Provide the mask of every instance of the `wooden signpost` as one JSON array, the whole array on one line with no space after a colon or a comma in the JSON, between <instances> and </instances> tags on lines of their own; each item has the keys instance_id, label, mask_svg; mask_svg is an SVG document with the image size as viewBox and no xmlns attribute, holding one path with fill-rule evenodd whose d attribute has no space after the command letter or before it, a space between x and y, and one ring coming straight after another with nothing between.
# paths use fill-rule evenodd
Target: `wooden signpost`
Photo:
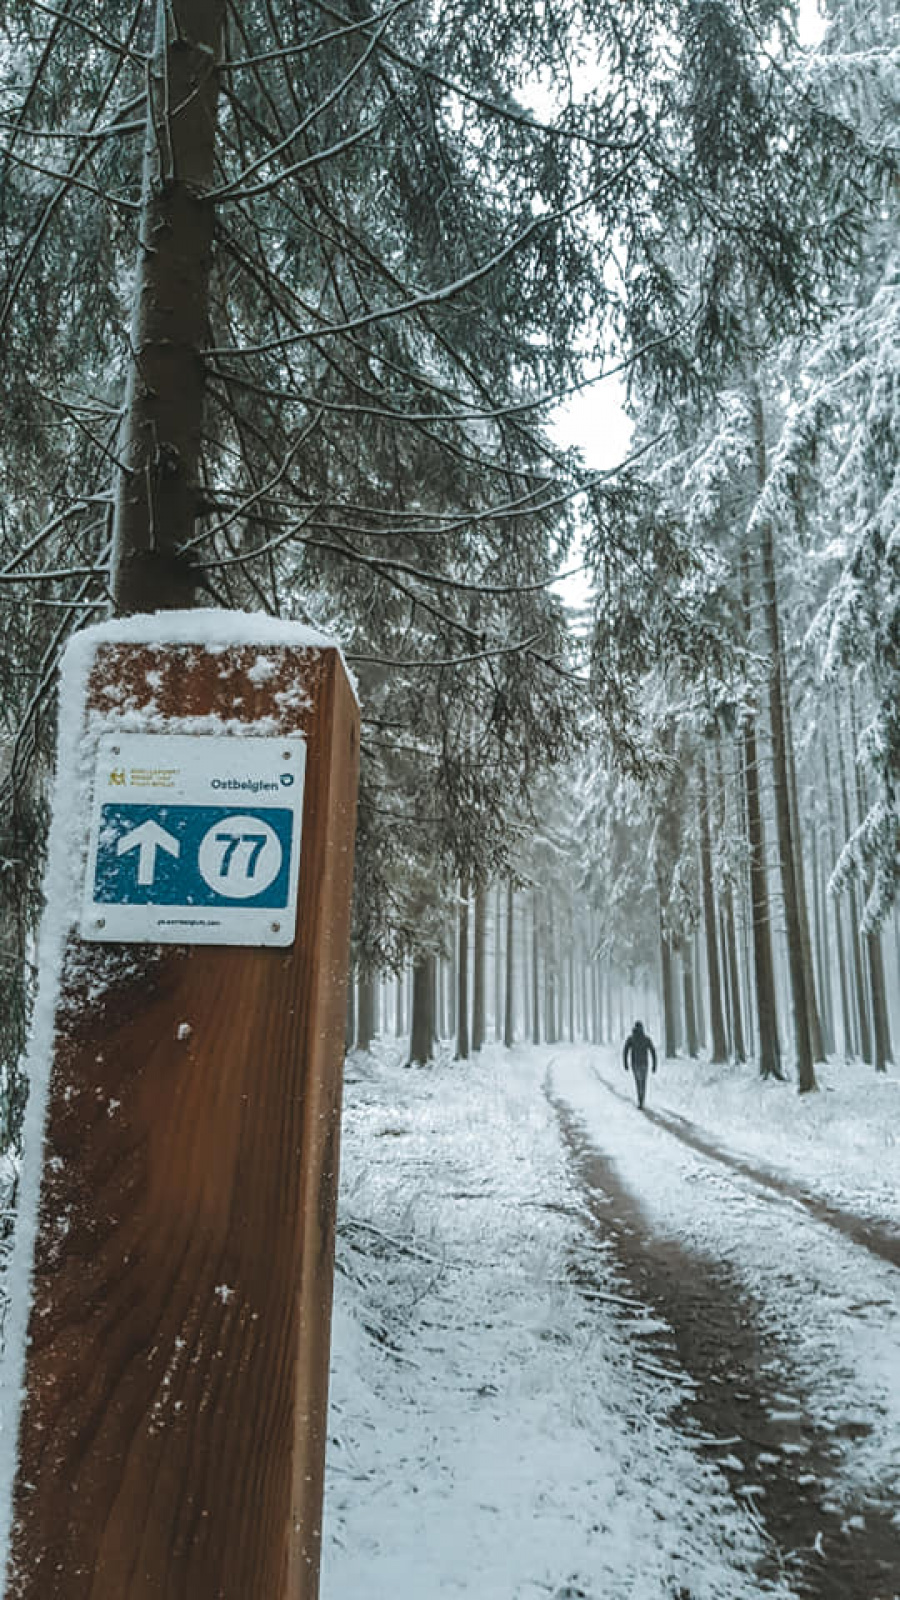
<instances>
[{"instance_id":1,"label":"wooden signpost","mask_svg":"<svg viewBox=\"0 0 900 1600\"><path fill-rule=\"evenodd\" d=\"M6 1589L7 1600L312 1600L318 1581L340 1100L358 749L358 708L337 650L316 645L115 642L96 646L81 714L92 772L83 899L76 928L68 936L58 993Z\"/></svg>"}]
</instances>

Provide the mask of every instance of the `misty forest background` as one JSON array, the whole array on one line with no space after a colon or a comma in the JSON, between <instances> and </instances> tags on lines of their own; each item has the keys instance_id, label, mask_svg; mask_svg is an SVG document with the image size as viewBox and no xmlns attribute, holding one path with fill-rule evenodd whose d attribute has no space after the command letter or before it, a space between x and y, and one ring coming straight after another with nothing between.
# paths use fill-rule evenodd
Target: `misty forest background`
<instances>
[{"instance_id":1,"label":"misty forest background","mask_svg":"<svg viewBox=\"0 0 900 1600\"><path fill-rule=\"evenodd\" d=\"M16 1149L27 1088L20 1065L33 989L59 653L70 632L108 613L215 604L295 618L337 635L360 684L364 723L349 1036L363 1048L381 1027L409 1035L411 1060L428 1061L442 1035L464 1059L486 1039L620 1038L636 1007L659 1009L666 1051L742 1060L813 1090L816 1062L836 1053L886 1068L900 1024L897 777L900 772L900 306L897 239L898 18L886 0L826 0L816 44L799 45L793 8L779 0L297 0L2 1L0 8L0 306L5 416L0 446L0 1049L0 1145ZM610 381L622 387L633 426L631 454L615 471L593 471L554 425L561 406L580 394L603 432ZM579 567L582 604L564 605L558 575Z\"/></svg>"}]
</instances>

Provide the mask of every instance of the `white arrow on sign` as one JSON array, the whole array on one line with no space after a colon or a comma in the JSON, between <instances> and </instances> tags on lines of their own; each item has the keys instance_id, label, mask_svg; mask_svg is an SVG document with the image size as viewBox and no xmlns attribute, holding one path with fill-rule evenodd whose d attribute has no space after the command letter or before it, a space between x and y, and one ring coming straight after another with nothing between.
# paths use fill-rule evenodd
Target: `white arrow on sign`
<instances>
[{"instance_id":1,"label":"white arrow on sign","mask_svg":"<svg viewBox=\"0 0 900 1600\"><path fill-rule=\"evenodd\" d=\"M119 839L116 852L120 856L134 849L139 849L137 881L140 886L149 886L154 882L157 850L161 849L177 858L180 854L180 841L154 821L149 819Z\"/></svg>"}]
</instances>

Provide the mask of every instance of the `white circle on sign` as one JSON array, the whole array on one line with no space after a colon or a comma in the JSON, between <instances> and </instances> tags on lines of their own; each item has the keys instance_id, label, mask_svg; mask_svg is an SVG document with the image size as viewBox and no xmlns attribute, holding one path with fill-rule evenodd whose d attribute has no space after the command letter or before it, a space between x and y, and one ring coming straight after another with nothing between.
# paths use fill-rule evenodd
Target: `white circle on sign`
<instances>
[{"instance_id":1,"label":"white circle on sign","mask_svg":"<svg viewBox=\"0 0 900 1600\"><path fill-rule=\"evenodd\" d=\"M257 816L238 815L227 817L210 827L201 841L198 853L198 868L206 884L217 893L227 898L244 899L257 895L270 886L280 872L283 856L282 844L275 830Z\"/></svg>"}]
</instances>

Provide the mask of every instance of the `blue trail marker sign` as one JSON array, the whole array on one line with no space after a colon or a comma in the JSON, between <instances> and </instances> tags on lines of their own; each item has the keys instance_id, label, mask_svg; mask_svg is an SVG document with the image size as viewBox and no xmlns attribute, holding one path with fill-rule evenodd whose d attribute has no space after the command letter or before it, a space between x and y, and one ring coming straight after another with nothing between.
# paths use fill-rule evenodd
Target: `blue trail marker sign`
<instances>
[{"instance_id":1,"label":"blue trail marker sign","mask_svg":"<svg viewBox=\"0 0 900 1600\"><path fill-rule=\"evenodd\" d=\"M290 945L294 939L305 767L305 741L300 737L206 735L125 734L103 738L98 749L81 930L87 940L191 944Z\"/></svg>"}]
</instances>

